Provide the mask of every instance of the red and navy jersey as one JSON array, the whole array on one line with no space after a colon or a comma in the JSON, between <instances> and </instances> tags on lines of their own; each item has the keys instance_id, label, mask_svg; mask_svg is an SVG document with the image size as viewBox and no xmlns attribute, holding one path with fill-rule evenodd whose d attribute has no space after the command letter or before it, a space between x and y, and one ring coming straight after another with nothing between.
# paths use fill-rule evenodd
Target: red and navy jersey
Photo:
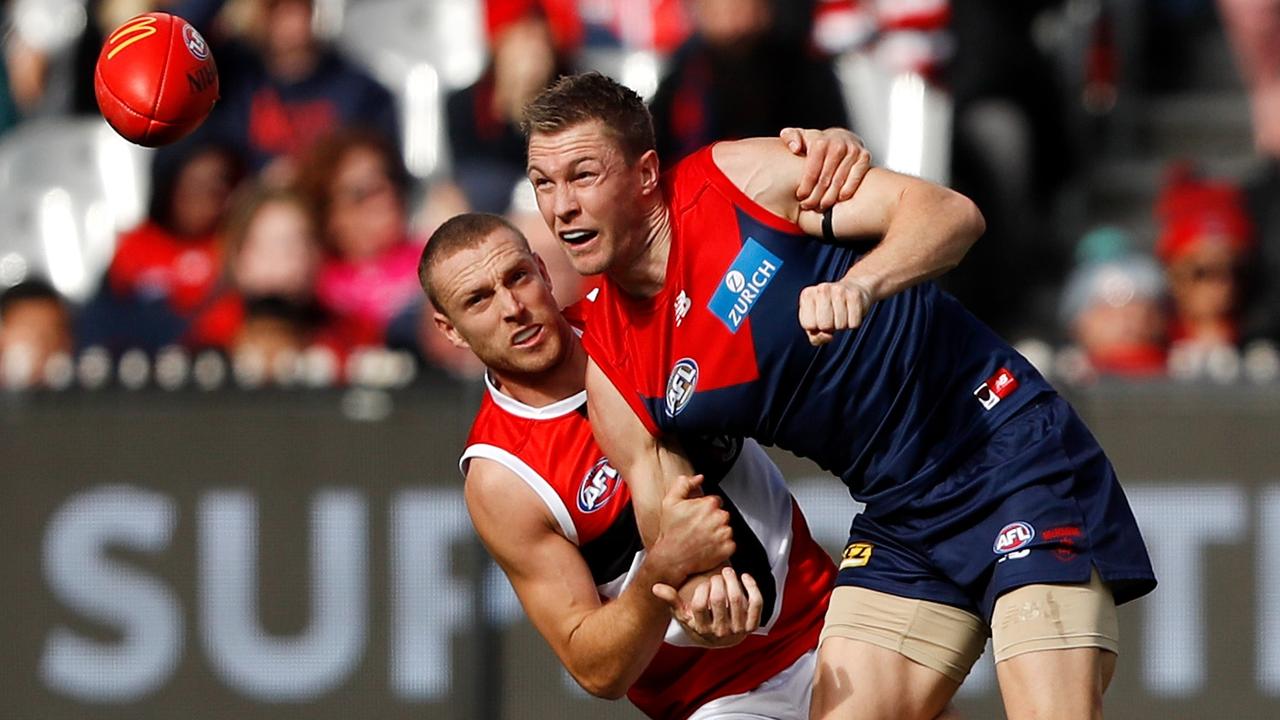
<instances>
[{"instance_id":1,"label":"red and navy jersey","mask_svg":"<svg viewBox=\"0 0 1280 720\"><path fill-rule=\"evenodd\" d=\"M694 646L677 624L670 624L663 645L627 696L643 713L656 718L685 718L711 699L750 691L786 668L815 646L835 576L834 564L812 537L778 470L755 442L716 443L721 467L714 467L704 486L721 495L731 515L736 544L756 548L762 567L752 572L772 608L760 630L733 648L710 650ZM604 602L619 595L631 581L645 555L628 489L595 442L586 415L585 392L541 408L529 407L501 393L490 382L460 462L464 473L474 457L500 463L535 492L555 519L561 533L578 547Z\"/></svg>"},{"instance_id":2,"label":"red and navy jersey","mask_svg":"<svg viewBox=\"0 0 1280 720\"><path fill-rule=\"evenodd\" d=\"M1024 358L933 283L923 283L876 303L857 331L839 332L828 345L812 347L798 321L798 297L805 287L842 278L866 247L824 242L755 204L718 169L709 147L687 158L663 178L672 236L664 288L653 298L635 298L606 278L592 300L584 342L589 353L653 434L722 434L752 438L811 459L840 477L873 516L904 506L934 484L978 443L1031 398L1053 390Z\"/></svg>"}]
</instances>

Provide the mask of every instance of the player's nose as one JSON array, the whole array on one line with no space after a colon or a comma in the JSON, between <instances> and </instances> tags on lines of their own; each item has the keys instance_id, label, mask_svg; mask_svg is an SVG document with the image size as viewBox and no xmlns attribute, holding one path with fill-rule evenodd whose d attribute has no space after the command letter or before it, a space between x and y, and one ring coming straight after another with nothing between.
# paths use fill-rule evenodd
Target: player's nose
<instances>
[{"instance_id":1,"label":"player's nose","mask_svg":"<svg viewBox=\"0 0 1280 720\"><path fill-rule=\"evenodd\" d=\"M573 188L568 184L564 184L556 188L554 194L553 207L553 211L556 216L563 220L569 220L576 216L580 210L580 207Z\"/></svg>"},{"instance_id":2,"label":"player's nose","mask_svg":"<svg viewBox=\"0 0 1280 720\"><path fill-rule=\"evenodd\" d=\"M504 318L511 320L519 320L527 313L527 307L517 294L505 288L497 293L496 298Z\"/></svg>"}]
</instances>

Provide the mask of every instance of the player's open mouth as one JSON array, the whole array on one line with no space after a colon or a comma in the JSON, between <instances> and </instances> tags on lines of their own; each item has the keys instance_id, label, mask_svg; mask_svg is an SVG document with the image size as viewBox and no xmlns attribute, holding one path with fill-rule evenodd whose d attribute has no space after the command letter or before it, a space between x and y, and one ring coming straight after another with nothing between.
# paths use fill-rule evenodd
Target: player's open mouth
<instances>
[{"instance_id":1,"label":"player's open mouth","mask_svg":"<svg viewBox=\"0 0 1280 720\"><path fill-rule=\"evenodd\" d=\"M542 329L542 325L535 325L519 331L512 336L512 344L517 346L530 344L532 340L536 339Z\"/></svg>"},{"instance_id":2,"label":"player's open mouth","mask_svg":"<svg viewBox=\"0 0 1280 720\"><path fill-rule=\"evenodd\" d=\"M562 241L570 245L576 246L584 244L595 238L599 232L592 230L575 230L571 231L563 231L558 234Z\"/></svg>"}]
</instances>

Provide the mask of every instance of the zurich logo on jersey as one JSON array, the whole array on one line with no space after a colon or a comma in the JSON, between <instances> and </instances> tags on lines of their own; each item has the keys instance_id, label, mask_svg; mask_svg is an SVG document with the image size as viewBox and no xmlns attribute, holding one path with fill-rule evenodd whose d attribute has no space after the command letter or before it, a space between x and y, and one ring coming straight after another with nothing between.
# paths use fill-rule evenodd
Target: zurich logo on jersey
<instances>
[{"instance_id":1,"label":"zurich logo on jersey","mask_svg":"<svg viewBox=\"0 0 1280 720\"><path fill-rule=\"evenodd\" d=\"M665 408L668 416L674 417L684 409L693 395L696 387L698 376L698 366L696 362L688 357L678 361L673 367L668 380L665 399Z\"/></svg>"},{"instance_id":2,"label":"zurich logo on jersey","mask_svg":"<svg viewBox=\"0 0 1280 720\"><path fill-rule=\"evenodd\" d=\"M743 247L723 277L719 286L708 304L710 310L732 333L736 333L764 291L776 276L784 262L752 238L748 238Z\"/></svg>"},{"instance_id":3,"label":"zurich logo on jersey","mask_svg":"<svg viewBox=\"0 0 1280 720\"><path fill-rule=\"evenodd\" d=\"M603 507L613 496L622 482L618 471L610 465L607 458L601 457L584 477L577 495L577 506L584 513L591 513Z\"/></svg>"}]
</instances>

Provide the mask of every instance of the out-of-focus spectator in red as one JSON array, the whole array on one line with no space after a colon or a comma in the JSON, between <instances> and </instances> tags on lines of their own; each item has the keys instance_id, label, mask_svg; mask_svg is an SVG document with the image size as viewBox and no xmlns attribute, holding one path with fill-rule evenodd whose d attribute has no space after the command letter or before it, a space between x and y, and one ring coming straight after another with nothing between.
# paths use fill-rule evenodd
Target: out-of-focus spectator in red
<instances>
[{"instance_id":1,"label":"out-of-focus spectator in red","mask_svg":"<svg viewBox=\"0 0 1280 720\"><path fill-rule=\"evenodd\" d=\"M306 349L317 346L324 348L340 363L353 348L380 343L381 339L368 325L332 315L317 303L314 289L323 257L314 216L304 196L291 190L261 188L243 197L234 209L227 224L228 274L238 296L233 300L240 305L243 321L231 347L234 357L253 353L264 368L278 370L283 357L295 359Z\"/></svg>"},{"instance_id":2,"label":"out-of-focus spectator in red","mask_svg":"<svg viewBox=\"0 0 1280 720\"><path fill-rule=\"evenodd\" d=\"M1168 316L1163 273L1154 259L1128 251L1128 239L1121 231L1102 227L1083 238L1079 250L1080 262L1069 278L1064 290L1060 307L1061 317L1073 344L1084 355L1090 373L1135 378L1160 376L1166 373Z\"/></svg>"},{"instance_id":3,"label":"out-of-focus spectator in red","mask_svg":"<svg viewBox=\"0 0 1280 720\"><path fill-rule=\"evenodd\" d=\"M28 280L11 287L0 294L0 387L23 388L41 384L47 361L56 354L69 353L72 348L71 315L66 302L51 285L44 281Z\"/></svg>"},{"instance_id":4,"label":"out-of-focus spectator in red","mask_svg":"<svg viewBox=\"0 0 1280 720\"><path fill-rule=\"evenodd\" d=\"M774 135L787 126L818 128L849 125L841 90L829 60L817 56L804 44L772 32L774 12L769 0L693 0L688 4L696 33L675 53L670 70L662 80L651 105L659 154L668 165L715 140Z\"/></svg>"},{"instance_id":5,"label":"out-of-focus spectator in red","mask_svg":"<svg viewBox=\"0 0 1280 720\"><path fill-rule=\"evenodd\" d=\"M572 5L563 3L513 2L503 0L486 4L491 57L489 67L476 83L453 94L447 100L448 133L453 162L453 178L473 210L502 214L510 204L513 188L525 175L524 139L518 128L524 105L556 77L570 71L569 58L582 32Z\"/></svg>"},{"instance_id":6,"label":"out-of-focus spectator in red","mask_svg":"<svg viewBox=\"0 0 1280 720\"><path fill-rule=\"evenodd\" d=\"M323 307L338 316L360 322L381 336L391 319L413 304L421 292L415 275L421 244L411 239L408 230L405 198L411 183L395 148L376 133L354 129L340 132L317 143L303 165L299 177L300 187L315 209L320 235L327 252L318 275L316 295Z\"/></svg>"},{"instance_id":7,"label":"out-of-focus spectator in red","mask_svg":"<svg viewBox=\"0 0 1280 720\"><path fill-rule=\"evenodd\" d=\"M251 35L248 44L232 41L214 46L219 65L222 97L208 123L217 132L242 148L253 170L267 170L268 180L285 185L292 177L298 160L317 141L341 128L358 126L377 131L394 144L399 140L396 106L390 93L361 69L350 63L316 36L313 27L314 0L251 0L256 6L255 18L249 25ZM225 0L185 0L174 10L206 32Z\"/></svg>"},{"instance_id":8,"label":"out-of-focus spectator in red","mask_svg":"<svg viewBox=\"0 0 1280 720\"><path fill-rule=\"evenodd\" d=\"M238 155L224 145L194 139L157 152L152 169L152 196L147 221L121 236L101 291L79 317L77 339L80 345L103 345L118 352L133 347L151 350L177 342L192 347L226 347L237 328L239 319L216 301L225 289L222 285L223 252L218 232L226 215L230 197L244 174Z\"/></svg>"},{"instance_id":9,"label":"out-of-focus spectator in red","mask_svg":"<svg viewBox=\"0 0 1280 720\"><path fill-rule=\"evenodd\" d=\"M1234 184L1197 179L1182 167L1174 174L1158 202L1156 213L1162 227L1155 251L1166 268L1173 305L1173 317L1169 336L1173 343L1206 346L1237 346L1241 340L1239 318L1243 264L1252 247L1253 229L1244 206L1244 195Z\"/></svg>"}]
</instances>

